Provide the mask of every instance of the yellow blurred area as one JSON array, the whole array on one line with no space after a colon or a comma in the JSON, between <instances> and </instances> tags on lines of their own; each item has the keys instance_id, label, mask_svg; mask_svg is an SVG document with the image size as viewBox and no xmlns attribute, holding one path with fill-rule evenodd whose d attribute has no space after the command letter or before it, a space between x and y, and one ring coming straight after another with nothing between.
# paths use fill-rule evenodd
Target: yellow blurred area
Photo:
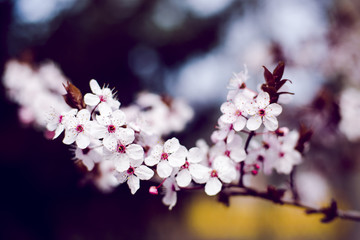
<instances>
[{"instance_id":1,"label":"yellow blurred area","mask_svg":"<svg viewBox=\"0 0 360 240\"><path fill-rule=\"evenodd\" d=\"M200 197L195 197L188 208L189 210L186 215L186 221L193 233L200 238L209 239L308 239L341 239L352 224L346 221L336 220L330 223L326 224L320 222L321 214L309 215L305 214L304 210L296 207L278 205L271 202L250 197L232 197L230 201L230 208L218 202L216 198Z\"/></svg>"}]
</instances>

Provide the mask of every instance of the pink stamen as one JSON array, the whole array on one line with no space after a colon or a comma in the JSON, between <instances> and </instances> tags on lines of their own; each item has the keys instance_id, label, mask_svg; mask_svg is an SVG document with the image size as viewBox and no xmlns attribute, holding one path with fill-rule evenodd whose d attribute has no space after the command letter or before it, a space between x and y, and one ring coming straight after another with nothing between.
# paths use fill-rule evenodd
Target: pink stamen
<instances>
[{"instance_id":1,"label":"pink stamen","mask_svg":"<svg viewBox=\"0 0 360 240\"><path fill-rule=\"evenodd\" d=\"M261 117L265 116L265 110L264 109L260 109L259 112L258 112Z\"/></svg>"},{"instance_id":2,"label":"pink stamen","mask_svg":"<svg viewBox=\"0 0 360 240\"><path fill-rule=\"evenodd\" d=\"M167 160L168 158L168 154L166 153L162 153L161 158L161 160Z\"/></svg>"},{"instance_id":3,"label":"pink stamen","mask_svg":"<svg viewBox=\"0 0 360 240\"><path fill-rule=\"evenodd\" d=\"M128 174L130 175L134 174L134 168L130 166L128 170L127 171Z\"/></svg>"},{"instance_id":4,"label":"pink stamen","mask_svg":"<svg viewBox=\"0 0 360 240\"><path fill-rule=\"evenodd\" d=\"M78 125L76 128L76 130L79 134L80 133L84 131L84 129L82 125Z\"/></svg>"},{"instance_id":5,"label":"pink stamen","mask_svg":"<svg viewBox=\"0 0 360 240\"><path fill-rule=\"evenodd\" d=\"M108 128L108 132L110 133L114 133L116 131L116 127L113 125L109 125Z\"/></svg>"},{"instance_id":6,"label":"pink stamen","mask_svg":"<svg viewBox=\"0 0 360 240\"><path fill-rule=\"evenodd\" d=\"M117 152L122 153L126 153L126 147L124 145L120 144L118 144L117 148Z\"/></svg>"},{"instance_id":7,"label":"pink stamen","mask_svg":"<svg viewBox=\"0 0 360 240\"><path fill-rule=\"evenodd\" d=\"M211 177L218 177L218 175L216 170L212 170L211 175Z\"/></svg>"}]
</instances>

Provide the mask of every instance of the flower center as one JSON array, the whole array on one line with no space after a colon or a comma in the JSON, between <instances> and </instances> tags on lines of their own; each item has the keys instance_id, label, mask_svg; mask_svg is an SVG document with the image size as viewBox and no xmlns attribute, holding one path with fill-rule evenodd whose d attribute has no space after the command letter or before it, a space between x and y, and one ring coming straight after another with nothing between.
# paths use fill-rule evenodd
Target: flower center
<instances>
[{"instance_id":1,"label":"flower center","mask_svg":"<svg viewBox=\"0 0 360 240\"><path fill-rule=\"evenodd\" d=\"M232 153L228 150L226 150L224 154L229 157L230 157L230 153Z\"/></svg>"},{"instance_id":2,"label":"flower center","mask_svg":"<svg viewBox=\"0 0 360 240\"><path fill-rule=\"evenodd\" d=\"M265 116L265 110L264 109L260 109L259 112L258 112L261 117Z\"/></svg>"},{"instance_id":3,"label":"flower center","mask_svg":"<svg viewBox=\"0 0 360 240\"><path fill-rule=\"evenodd\" d=\"M114 133L116 129L117 128L113 125L109 125L108 128L108 132L110 133Z\"/></svg>"},{"instance_id":4,"label":"flower center","mask_svg":"<svg viewBox=\"0 0 360 240\"><path fill-rule=\"evenodd\" d=\"M218 177L217 171L216 170L212 170L211 173L211 177Z\"/></svg>"},{"instance_id":5,"label":"flower center","mask_svg":"<svg viewBox=\"0 0 360 240\"><path fill-rule=\"evenodd\" d=\"M127 171L128 174L130 175L134 174L134 168L130 166L128 170Z\"/></svg>"},{"instance_id":6,"label":"flower center","mask_svg":"<svg viewBox=\"0 0 360 240\"><path fill-rule=\"evenodd\" d=\"M126 153L126 147L124 145L120 144L118 144L117 148L117 152L122 153Z\"/></svg>"},{"instance_id":7,"label":"flower center","mask_svg":"<svg viewBox=\"0 0 360 240\"><path fill-rule=\"evenodd\" d=\"M106 102L106 98L105 97L101 95L100 97L99 95L100 101L101 102Z\"/></svg>"},{"instance_id":8,"label":"flower center","mask_svg":"<svg viewBox=\"0 0 360 240\"><path fill-rule=\"evenodd\" d=\"M168 158L168 154L166 153L162 153L161 158L161 160L167 160Z\"/></svg>"},{"instance_id":9,"label":"flower center","mask_svg":"<svg viewBox=\"0 0 360 240\"><path fill-rule=\"evenodd\" d=\"M79 134L80 133L84 131L84 129L82 125L78 125L76 128L76 130Z\"/></svg>"},{"instance_id":10,"label":"flower center","mask_svg":"<svg viewBox=\"0 0 360 240\"><path fill-rule=\"evenodd\" d=\"M284 152L280 152L279 155L280 158L284 157L285 153Z\"/></svg>"},{"instance_id":11,"label":"flower center","mask_svg":"<svg viewBox=\"0 0 360 240\"><path fill-rule=\"evenodd\" d=\"M241 116L242 114L243 113L239 110L236 110L235 115L237 116Z\"/></svg>"},{"instance_id":12,"label":"flower center","mask_svg":"<svg viewBox=\"0 0 360 240\"><path fill-rule=\"evenodd\" d=\"M184 165L181 167L184 169L188 169L189 167L189 163L187 160Z\"/></svg>"},{"instance_id":13,"label":"flower center","mask_svg":"<svg viewBox=\"0 0 360 240\"><path fill-rule=\"evenodd\" d=\"M244 83L242 83L239 87L239 89L245 89L246 88L246 84Z\"/></svg>"}]
</instances>

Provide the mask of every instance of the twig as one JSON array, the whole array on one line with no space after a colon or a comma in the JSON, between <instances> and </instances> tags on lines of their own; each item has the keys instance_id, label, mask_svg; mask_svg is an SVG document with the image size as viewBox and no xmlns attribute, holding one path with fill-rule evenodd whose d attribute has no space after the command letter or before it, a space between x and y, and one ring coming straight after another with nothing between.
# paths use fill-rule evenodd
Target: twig
<instances>
[{"instance_id":1,"label":"twig","mask_svg":"<svg viewBox=\"0 0 360 240\"><path fill-rule=\"evenodd\" d=\"M360 221L360 212L351 210L347 211L338 209L336 201L332 200L331 204L327 207L320 208L304 204L298 201L293 200L293 201L282 200L282 195L280 191L283 190L274 189L262 192L251 188L234 186L229 186L223 189L223 194L226 194L228 196L250 196L270 201L282 205L292 206L304 209L306 214L322 214L325 216L321 220L321 222L326 223L330 222L337 218L354 221ZM277 192L275 191L279 191L279 195L273 193Z\"/></svg>"},{"instance_id":2,"label":"twig","mask_svg":"<svg viewBox=\"0 0 360 240\"><path fill-rule=\"evenodd\" d=\"M244 173L245 175L244 169L245 163L243 160L240 164L240 174L239 185L240 187L244 187L243 179ZM250 140L251 142L252 137L256 135L256 132L255 131L251 131L249 134L245 144L245 147L244 147L246 154L248 154L248 150L247 150L249 146Z\"/></svg>"}]
</instances>

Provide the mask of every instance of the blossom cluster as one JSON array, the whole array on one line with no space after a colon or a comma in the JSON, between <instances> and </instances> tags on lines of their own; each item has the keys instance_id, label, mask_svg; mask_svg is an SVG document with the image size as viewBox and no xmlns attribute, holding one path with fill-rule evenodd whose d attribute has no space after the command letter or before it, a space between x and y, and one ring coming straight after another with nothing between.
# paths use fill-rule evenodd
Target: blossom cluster
<instances>
[{"instance_id":1,"label":"blossom cluster","mask_svg":"<svg viewBox=\"0 0 360 240\"><path fill-rule=\"evenodd\" d=\"M290 131L286 128L279 128L278 117L282 111L282 106L276 102L282 92L278 91L288 80L281 79L284 68L284 64L279 64L272 74L265 68L265 82L257 92L249 89L246 84L248 77L247 69L233 76L229 82L227 100L220 106L221 113L216 128L211 135L211 145L202 139L198 140L195 147L187 148L175 137L163 141L163 136L183 129L193 115L192 109L182 101L149 93L141 93L133 105L123 107L111 89L107 86L101 87L95 79L90 81L91 92L82 96L80 90L62 77L61 83L65 86L66 94L42 89L50 101L45 101L49 106L35 106L33 112L46 112L46 122L38 121L50 132L53 139L63 136L63 143L74 147L74 158L81 161L90 172L96 167L101 173L94 181L101 189L108 190L126 182L133 195L139 190L141 180L150 180L160 185L150 187L149 192L156 195L160 186L166 190L162 201L171 208L176 204L178 191L195 187L203 188L206 194L212 196L217 194L226 186L242 184L242 177L247 174L257 175L261 171L269 175L273 170L283 174L290 174L294 165L301 163L301 152L298 147L302 136L296 131ZM5 85L10 92L17 91L13 96L23 96L11 83L14 69L26 66L14 61L8 64ZM28 72L36 79L40 79L39 71L32 72L29 66ZM61 94L65 100L58 104ZM15 99L20 105L24 105L22 100ZM261 136L260 142L257 136Z\"/></svg>"}]
</instances>

